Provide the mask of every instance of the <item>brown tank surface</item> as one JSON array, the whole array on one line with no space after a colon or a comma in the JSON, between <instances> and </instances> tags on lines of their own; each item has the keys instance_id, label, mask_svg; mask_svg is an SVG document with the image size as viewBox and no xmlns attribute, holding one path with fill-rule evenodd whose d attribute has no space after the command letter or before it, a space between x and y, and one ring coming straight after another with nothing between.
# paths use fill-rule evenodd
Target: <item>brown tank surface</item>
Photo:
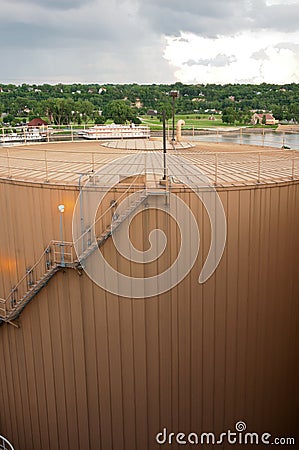
<instances>
[{"instance_id":1,"label":"brown tank surface","mask_svg":"<svg viewBox=\"0 0 299 450\"><path fill-rule=\"evenodd\" d=\"M0 341L0 432L19 450L152 450L165 447L174 449L201 447L231 448L234 437L236 449L252 439L254 449L277 438L298 440L299 391L298 387L299 305L299 152L241 145L202 143L193 146L183 142L168 148L168 155L173 174L163 181L163 161L160 140L136 141L129 140L101 145L97 142L47 143L13 147L0 147ZM103 189L103 175L110 186L114 179L109 167L118 168L118 181L103 197L103 201L96 211L96 247L116 272L141 279L155 276L172 264L179 252L182 237L175 219L149 205L146 196L134 202L137 213L130 223L130 240L141 253L149 249L150 232L160 228L167 237L167 246L158 259L142 265L117 253L111 234L113 220L121 229L122 223L116 207L123 198L144 189L157 199L153 202L167 203L169 194L182 200L195 217L200 233L200 249L194 264L184 278L170 289L149 297L140 298L118 295L96 284L86 272L85 254L93 252L90 231L83 221L90 204L79 204L78 199L85 183L89 180L93 189ZM206 189L201 180L208 180L221 199L227 222L226 244L220 262L209 278L200 284L197 279L208 257L212 237L211 220L197 193ZM133 169L131 178L124 170L121 156L129 156L138 169L142 160L146 169L140 176ZM85 240L79 240L79 257L71 233L82 227ZM79 220L75 223L74 209L80 207ZM193 243L192 239L185 242L191 255ZM101 274L109 285L109 271ZM191 186L182 182L189 175ZM157 246L164 238L158 234Z\"/></svg>"}]
</instances>

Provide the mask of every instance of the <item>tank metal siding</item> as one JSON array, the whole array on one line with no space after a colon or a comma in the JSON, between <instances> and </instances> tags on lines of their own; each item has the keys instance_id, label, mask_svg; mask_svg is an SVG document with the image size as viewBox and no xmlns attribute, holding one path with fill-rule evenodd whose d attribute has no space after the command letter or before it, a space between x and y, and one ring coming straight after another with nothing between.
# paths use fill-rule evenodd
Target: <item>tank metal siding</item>
<instances>
[{"instance_id":1,"label":"tank metal siding","mask_svg":"<svg viewBox=\"0 0 299 450\"><path fill-rule=\"evenodd\" d=\"M189 204L198 219L202 242L199 258L189 275L176 287L160 296L145 300L124 299L103 291L86 276L71 270L59 271L45 288L27 305L20 317L20 329L4 323L0 328L0 431L20 450L156 450L155 436L163 427L176 432L227 431L239 420L244 420L251 431L271 433L276 436L294 436L298 422L298 365L299 233L299 183L284 186L223 190L220 194L228 218L228 237L226 249L217 271L204 285L198 285L197 279L210 245L210 228L208 216L192 192L179 192L180 197ZM9 290L29 264L33 264L49 241L59 237L59 216L57 205L62 202L67 206L64 221L65 240L71 238L71 211L78 194L76 190L51 189L0 182L0 240L1 258L10 258L9 263L1 265L0 286L2 292ZM145 212L132 223L136 244L141 248L146 245L149 231L159 223L171 229L171 261L180 244L177 227L172 227L164 216ZM122 270L126 261L118 257L112 244L109 240L103 248L115 266ZM148 275L157 272L157 264L137 269L131 264L125 271Z\"/></svg>"}]
</instances>

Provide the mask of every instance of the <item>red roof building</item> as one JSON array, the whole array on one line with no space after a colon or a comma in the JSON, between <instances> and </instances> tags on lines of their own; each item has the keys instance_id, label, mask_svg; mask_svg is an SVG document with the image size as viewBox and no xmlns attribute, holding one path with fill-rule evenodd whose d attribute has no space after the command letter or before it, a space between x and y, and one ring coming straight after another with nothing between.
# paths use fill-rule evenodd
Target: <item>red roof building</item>
<instances>
[{"instance_id":1,"label":"red roof building","mask_svg":"<svg viewBox=\"0 0 299 450\"><path fill-rule=\"evenodd\" d=\"M36 127L44 125L47 125L47 122L46 122L40 118L35 118L31 120L27 125L27 126L32 127Z\"/></svg>"},{"instance_id":2,"label":"red roof building","mask_svg":"<svg viewBox=\"0 0 299 450\"><path fill-rule=\"evenodd\" d=\"M264 117L266 118L265 123L267 125L272 125L276 124L276 120L274 116L271 114L267 113L263 114L259 114L255 113L252 117L251 121L255 126L257 123L261 124L263 123L263 119Z\"/></svg>"}]
</instances>

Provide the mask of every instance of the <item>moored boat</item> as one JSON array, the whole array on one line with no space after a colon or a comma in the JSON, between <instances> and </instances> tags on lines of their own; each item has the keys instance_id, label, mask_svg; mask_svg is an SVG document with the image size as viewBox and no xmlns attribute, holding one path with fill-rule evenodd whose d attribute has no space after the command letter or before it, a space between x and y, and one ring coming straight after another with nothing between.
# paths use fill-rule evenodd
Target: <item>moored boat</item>
<instances>
[{"instance_id":1,"label":"moored boat","mask_svg":"<svg viewBox=\"0 0 299 450\"><path fill-rule=\"evenodd\" d=\"M10 133L7 133L0 135L0 143L9 143L28 142L38 142L42 141L46 139L46 133L41 132L37 129L30 129L29 131L18 133L14 132Z\"/></svg>"},{"instance_id":2,"label":"moored boat","mask_svg":"<svg viewBox=\"0 0 299 450\"><path fill-rule=\"evenodd\" d=\"M150 131L149 127L145 126L136 126L135 124L125 125L109 124L111 125L96 125L88 129L80 131L78 134L83 138L92 140L109 139L145 138L150 138Z\"/></svg>"}]
</instances>

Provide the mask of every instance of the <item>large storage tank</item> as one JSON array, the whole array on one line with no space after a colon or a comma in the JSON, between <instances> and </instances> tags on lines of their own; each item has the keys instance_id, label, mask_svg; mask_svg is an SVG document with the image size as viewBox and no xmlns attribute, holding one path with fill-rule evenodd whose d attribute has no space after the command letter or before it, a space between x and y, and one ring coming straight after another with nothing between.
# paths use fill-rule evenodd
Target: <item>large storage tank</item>
<instances>
[{"instance_id":1,"label":"large storage tank","mask_svg":"<svg viewBox=\"0 0 299 450\"><path fill-rule=\"evenodd\" d=\"M230 430L235 433L237 422L245 422L248 433L271 433L270 443L276 438L298 438L298 354L299 332L298 322L299 298L299 185L298 156L293 152L240 147L206 144L202 147L178 149L189 167L199 168L216 187L225 211L227 223L227 238L223 256L216 270L206 282L199 284L197 280L211 244L211 225L207 212L194 190L179 183L179 175L172 182L171 193L182 199L195 216L201 235L200 251L192 269L180 283L168 291L149 298L127 298L110 293L93 282L84 270L65 267L49 278L15 318L12 312L20 295L33 289L38 277L31 269L41 259L47 265L48 253L43 254L50 241L55 240L52 251L62 252L58 242L71 242L73 213L84 177L79 174L95 171L124 154L138 155L138 149L108 148L90 142L86 143L45 144L1 149L0 181L0 288L2 323L0 327L0 432L19 450L150 450L163 447L181 448L175 441L177 433L193 433L191 441L204 432L212 432L217 436ZM132 222L130 231L132 242L141 252L149 248L149 232L160 227L168 237L168 244L161 258L140 271L138 276L152 276L171 263L180 246L179 228L166 213L149 208L144 204ZM136 264L116 254L112 239L108 237L100 249L104 255L121 273L138 275ZM125 179L106 196L97 218L125 193L132 180ZM156 143L148 151L150 164L160 165L163 176L163 160ZM135 179L138 186L151 182L156 189L163 189L154 176ZM244 425L239 424L238 440L245 436ZM232 445L224 440L218 447L228 448ZM65 262L71 261L65 246ZM103 218L99 223L102 228L108 225ZM64 205L64 213L58 211L58 205ZM184 448L194 448L190 441ZM168 443L162 443L166 432Z\"/></svg>"}]
</instances>

